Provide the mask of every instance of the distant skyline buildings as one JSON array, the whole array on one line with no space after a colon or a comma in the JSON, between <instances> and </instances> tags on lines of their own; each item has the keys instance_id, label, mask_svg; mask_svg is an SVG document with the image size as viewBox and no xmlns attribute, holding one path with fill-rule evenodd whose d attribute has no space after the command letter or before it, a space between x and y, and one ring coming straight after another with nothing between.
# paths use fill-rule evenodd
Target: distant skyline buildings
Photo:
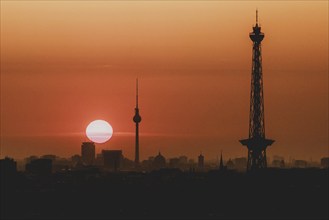
<instances>
[{"instance_id":1,"label":"distant skyline buildings","mask_svg":"<svg viewBox=\"0 0 329 220\"><path fill-rule=\"evenodd\" d=\"M1 159L0 162L12 166L9 164L14 164L18 171L25 171L29 173L49 173L64 172L72 170L83 171L94 170L94 171L98 170L107 172L136 171L136 163L125 156L122 150L103 150L95 156L95 143L91 142L82 142L81 149L81 155L77 154L74 155L69 158L63 158L53 154L48 154L40 156L31 155L23 160L16 160L6 157L5 159ZM221 149L220 157L215 160L211 158L206 159L202 153L197 157L197 163L195 163L195 156L191 158L185 155L183 155L172 157L166 157L159 151L158 155L148 157L148 159L142 160L138 167L137 171L146 171L144 172L154 171L162 169L177 169L183 171L197 172L220 171L226 172L226 170L244 172L248 171L248 157L237 157L226 160L223 159L223 153ZM311 158L308 160L296 159L291 157L285 158L279 155L275 155L271 158L267 156L267 163L269 167L274 168L286 169L295 168L328 168L328 157L322 157L320 161L315 161Z\"/></svg>"},{"instance_id":2,"label":"distant skyline buildings","mask_svg":"<svg viewBox=\"0 0 329 220\"><path fill-rule=\"evenodd\" d=\"M10 158L0 159L1 167L5 166L9 169L13 171L15 170L32 174L60 173L74 171L83 171L87 172L91 171L96 172L119 172L136 171L134 160L125 157L124 153L120 150L102 150L102 153L97 155L96 159L93 165L88 165L82 162L82 157L79 155L74 155L70 158L62 158L55 155L44 155L40 157L31 156L22 160L18 160ZM162 169L175 169L184 172L208 172L217 171L224 172L228 171L243 172L243 173L247 171L247 158L243 157L229 158L225 160L222 153L220 159L214 160L210 160L206 158L201 154L198 157L190 158L184 155L173 157L167 157L159 152L157 155L150 156L149 158L141 161L138 171L141 172L150 172ZM328 168L329 157L324 157L319 160L304 160L296 158L286 158L276 155L274 157L268 160L268 168L275 169L321 169Z\"/></svg>"}]
</instances>

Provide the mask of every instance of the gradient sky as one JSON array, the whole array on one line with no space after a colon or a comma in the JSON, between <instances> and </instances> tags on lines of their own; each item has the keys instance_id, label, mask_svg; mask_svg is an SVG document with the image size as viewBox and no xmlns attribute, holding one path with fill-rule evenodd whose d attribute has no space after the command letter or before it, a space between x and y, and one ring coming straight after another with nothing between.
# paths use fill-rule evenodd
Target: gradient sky
<instances>
[{"instance_id":1,"label":"gradient sky","mask_svg":"<svg viewBox=\"0 0 329 220\"><path fill-rule=\"evenodd\" d=\"M259 9L259 18L265 38L262 44L264 85L266 137L277 140L267 151L269 156L278 155L299 159L316 160L328 154L328 1L258 1L254 2L238 1L123 1L1 1L1 157L7 156L22 158L31 155L56 154L65 157L80 153L81 141L87 141L84 131L90 122L97 119L104 119L113 126L114 132L112 139L104 144L97 144L97 153L104 149L122 149L125 156L132 159L134 154L134 131L135 79L139 76L140 88L140 112L142 119L140 126L140 151L141 159L157 154L159 150L167 157L186 155L195 159L202 150L207 159L215 159L223 149L224 159L247 155L247 151L237 140L248 137L248 131L252 44L248 36L255 22L255 8Z\"/></svg>"}]
</instances>

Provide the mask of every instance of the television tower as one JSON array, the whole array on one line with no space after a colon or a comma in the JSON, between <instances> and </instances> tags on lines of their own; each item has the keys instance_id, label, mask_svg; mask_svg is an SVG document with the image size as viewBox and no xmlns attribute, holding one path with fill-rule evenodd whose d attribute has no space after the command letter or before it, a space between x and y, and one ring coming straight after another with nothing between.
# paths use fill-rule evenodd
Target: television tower
<instances>
[{"instance_id":1,"label":"television tower","mask_svg":"<svg viewBox=\"0 0 329 220\"><path fill-rule=\"evenodd\" d=\"M266 152L266 148L272 144L275 140L266 139L265 136L264 108L263 87L262 66L261 46L261 42L264 38L264 33L261 32L261 28L258 24L258 10L256 10L256 24L253 28L253 32L250 33L249 36L253 43L252 62L251 92L250 95L250 105L249 128L249 139L240 140L240 143L248 148L248 152L247 171L251 171L261 169L267 167Z\"/></svg>"},{"instance_id":2,"label":"television tower","mask_svg":"<svg viewBox=\"0 0 329 220\"><path fill-rule=\"evenodd\" d=\"M139 115L138 100L138 77L136 80L136 101L135 114L133 118L133 122L134 121L136 125L135 142L135 168L138 168L139 166L139 124L141 121L141 116Z\"/></svg>"}]
</instances>

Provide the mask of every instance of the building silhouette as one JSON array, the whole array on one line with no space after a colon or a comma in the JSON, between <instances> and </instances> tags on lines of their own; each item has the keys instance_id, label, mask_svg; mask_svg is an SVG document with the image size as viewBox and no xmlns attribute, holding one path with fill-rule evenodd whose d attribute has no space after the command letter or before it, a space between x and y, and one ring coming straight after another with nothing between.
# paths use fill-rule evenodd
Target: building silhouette
<instances>
[{"instance_id":1,"label":"building silhouette","mask_svg":"<svg viewBox=\"0 0 329 220\"><path fill-rule=\"evenodd\" d=\"M0 159L0 173L1 177L10 176L16 174L17 170L17 163L14 159L7 157L3 158L5 159Z\"/></svg>"},{"instance_id":2,"label":"building silhouette","mask_svg":"<svg viewBox=\"0 0 329 220\"><path fill-rule=\"evenodd\" d=\"M97 153L94 163L94 165L99 167L104 166L104 162L103 155L104 154L100 153L98 155Z\"/></svg>"},{"instance_id":3,"label":"building silhouette","mask_svg":"<svg viewBox=\"0 0 329 220\"><path fill-rule=\"evenodd\" d=\"M188 157L186 156L180 156L179 159L179 164L182 165L186 165L188 162Z\"/></svg>"},{"instance_id":4,"label":"building silhouette","mask_svg":"<svg viewBox=\"0 0 329 220\"><path fill-rule=\"evenodd\" d=\"M30 163L32 160L39 159L39 157L34 155L32 155L30 156L25 158L25 162L28 163Z\"/></svg>"},{"instance_id":5,"label":"building silhouette","mask_svg":"<svg viewBox=\"0 0 329 220\"><path fill-rule=\"evenodd\" d=\"M272 161L272 167L281 168L285 168L285 164L284 160L280 159L282 160L276 159Z\"/></svg>"},{"instance_id":6,"label":"building silhouette","mask_svg":"<svg viewBox=\"0 0 329 220\"><path fill-rule=\"evenodd\" d=\"M203 169L204 167L204 155L203 157L202 152L198 157L198 167L199 169Z\"/></svg>"},{"instance_id":7,"label":"building silhouette","mask_svg":"<svg viewBox=\"0 0 329 220\"><path fill-rule=\"evenodd\" d=\"M306 168L308 165L307 161L303 160L295 160L293 166L296 168Z\"/></svg>"},{"instance_id":8,"label":"building silhouette","mask_svg":"<svg viewBox=\"0 0 329 220\"><path fill-rule=\"evenodd\" d=\"M177 168L181 170L188 170L189 166L188 161L188 157L183 155L181 156L173 158L170 158L169 161L169 167L172 168Z\"/></svg>"},{"instance_id":9,"label":"building silhouette","mask_svg":"<svg viewBox=\"0 0 329 220\"><path fill-rule=\"evenodd\" d=\"M177 158L170 158L169 161L169 167L172 168L179 168L180 166L180 162L179 158L175 157Z\"/></svg>"},{"instance_id":10,"label":"building silhouette","mask_svg":"<svg viewBox=\"0 0 329 220\"><path fill-rule=\"evenodd\" d=\"M122 150L102 150L102 152L104 163L104 167L108 169L113 171L117 171L121 169L122 167L123 157Z\"/></svg>"},{"instance_id":11,"label":"building silhouette","mask_svg":"<svg viewBox=\"0 0 329 220\"><path fill-rule=\"evenodd\" d=\"M230 159L229 159L226 164L227 169L229 170L233 170L235 165L234 166L234 162Z\"/></svg>"},{"instance_id":12,"label":"building silhouette","mask_svg":"<svg viewBox=\"0 0 329 220\"><path fill-rule=\"evenodd\" d=\"M166 166L166 160L165 158L161 153L160 151L159 154L155 157L154 158L152 166L153 166L153 169L158 169L165 168Z\"/></svg>"},{"instance_id":13,"label":"building silhouette","mask_svg":"<svg viewBox=\"0 0 329 220\"><path fill-rule=\"evenodd\" d=\"M246 170L247 166L247 158L243 157L238 157L240 158L235 158L234 161L234 168L237 170L241 171Z\"/></svg>"},{"instance_id":14,"label":"building silhouette","mask_svg":"<svg viewBox=\"0 0 329 220\"><path fill-rule=\"evenodd\" d=\"M77 154L76 154L72 156L71 157L70 159L72 164L70 164L74 167L79 163L81 162L81 156Z\"/></svg>"},{"instance_id":15,"label":"building silhouette","mask_svg":"<svg viewBox=\"0 0 329 220\"><path fill-rule=\"evenodd\" d=\"M52 172L52 165L53 161L50 159L39 158L41 159L37 159L33 160L26 164L25 170L29 173L43 175L51 174Z\"/></svg>"},{"instance_id":16,"label":"building silhouette","mask_svg":"<svg viewBox=\"0 0 329 220\"><path fill-rule=\"evenodd\" d=\"M241 144L247 147L248 151L247 171L257 170L267 167L266 152L266 148L272 144L275 140L266 139L265 134L264 108L263 87L262 64L261 43L264 38L264 33L261 32L261 28L258 24L258 11L256 11L256 24L253 28L253 32L250 33L249 36L253 43L252 66L251 90L250 99L250 105L249 128L249 138L247 139L240 140Z\"/></svg>"},{"instance_id":17,"label":"building silhouette","mask_svg":"<svg viewBox=\"0 0 329 220\"><path fill-rule=\"evenodd\" d=\"M139 124L141 121L141 117L139 113L138 102L138 79L136 79L136 101L135 114L133 118L133 120L135 124L136 128L135 133L135 168L138 168L139 166L140 161L139 160Z\"/></svg>"},{"instance_id":18,"label":"building silhouette","mask_svg":"<svg viewBox=\"0 0 329 220\"><path fill-rule=\"evenodd\" d=\"M325 158L321 158L320 164L322 168L329 168L329 157L323 157Z\"/></svg>"},{"instance_id":19,"label":"building silhouette","mask_svg":"<svg viewBox=\"0 0 329 220\"><path fill-rule=\"evenodd\" d=\"M83 142L81 146L81 155L82 163L85 165L93 165L95 158L95 146L94 142Z\"/></svg>"},{"instance_id":20,"label":"building silhouette","mask_svg":"<svg viewBox=\"0 0 329 220\"><path fill-rule=\"evenodd\" d=\"M50 159L54 162L57 158L57 156L52 154L46 154L48 155L44 155L39 158L46 159Z\"/></svg>"}]
</instances>

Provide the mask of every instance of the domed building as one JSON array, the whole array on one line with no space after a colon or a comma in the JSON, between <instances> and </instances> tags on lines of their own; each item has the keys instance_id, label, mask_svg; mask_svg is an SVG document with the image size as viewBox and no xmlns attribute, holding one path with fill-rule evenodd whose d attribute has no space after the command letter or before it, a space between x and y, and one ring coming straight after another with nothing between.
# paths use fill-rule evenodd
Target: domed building
<instances>
[{"instance_id":1,"label":"domed building","mask_svg":"<svg viewBox=\"0 0 329 220\"><path fill-rule=\"evenodd\" d=\"M164 156L159 152L159 154L154 158L153 163L153 167L154 169L158 169L165 168L166 166L166 160Z\"/></svg>"}]
</instances>

